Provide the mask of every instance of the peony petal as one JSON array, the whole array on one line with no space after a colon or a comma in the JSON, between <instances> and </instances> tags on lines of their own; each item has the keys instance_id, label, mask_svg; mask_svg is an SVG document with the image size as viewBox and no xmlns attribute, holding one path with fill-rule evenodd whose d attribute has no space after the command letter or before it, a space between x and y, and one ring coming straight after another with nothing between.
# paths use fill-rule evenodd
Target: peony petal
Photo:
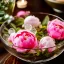
<instances>
[{"instance_id":1,"label":"peony petal","mask_svg":"<svg viewBox=\"0 0 64 64\"><path fill-rule=\"evenodd\" d=\"M51 48L48 48L48 52L52 53L50 52L52 52L57 48L55 47Z\"/></svg>"},{"instance_id":2,"label":"peony petal","mask_svg":"<svg viewBox=\"0 0 64 64\"><path fill-rule=\"evenodd\" d=\"M53 19L55 20L50 21L47 26L47 30L49 35L50 36L55 39L61 40L64 39L64 22L61 21L57 19ZM62 35L63 35L63 36L62 37Z\"/></svg>"}]
</instances>

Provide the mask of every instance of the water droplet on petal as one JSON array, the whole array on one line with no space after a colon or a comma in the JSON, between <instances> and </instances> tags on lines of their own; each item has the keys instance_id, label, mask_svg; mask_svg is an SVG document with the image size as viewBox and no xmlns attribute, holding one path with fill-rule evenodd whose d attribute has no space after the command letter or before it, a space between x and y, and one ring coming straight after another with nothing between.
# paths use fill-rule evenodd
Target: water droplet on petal
<instances>
[{"instance_id":1,"label":"water droplet on petal","mask_svg":"<svg viewBox=\"0 0 64 64\"><path fill-rule=\"evenodd\" d=\"M32 33L36 34L37 32L36 28L33 27L31 31Z\"/></svg>"},{"instance_id":2,"label":"water droplet on petal","mask_svg":"<svg viewBox=\"0 0 64 64\"><path fill-rule=\"evenodd\" d=\"M15 33L15 30L12 28L11 27L8 31L9 34L14 33Z\"/></svg>"},{"instance_id":3,"label":"water droplet on petal","mask_svg":"<svg viewBox=\"0 0 64 64\"><path fill-rule=\"evenodd\" d=\"M7 41L7 40L9 36L8 34L4 34L3 37L6 41Z\"/></svg>"},{"instance_id":4,"label":"water droplet on petal","mask_svg":"<svg viewBox=\"0 0 64 64\"><path fill-rule=\"evenodd\" d=\"M25 29L30 31L31 29L32 31L32 25L28 24L25 24L24 27Z\"/></svg>"}]
</instances>

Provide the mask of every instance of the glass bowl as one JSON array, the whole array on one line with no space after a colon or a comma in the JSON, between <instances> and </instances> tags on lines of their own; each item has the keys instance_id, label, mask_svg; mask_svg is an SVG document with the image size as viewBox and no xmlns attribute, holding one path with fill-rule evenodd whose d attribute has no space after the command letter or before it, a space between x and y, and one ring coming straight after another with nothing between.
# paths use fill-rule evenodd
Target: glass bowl
<instances>
[{"instance_id":1,"label":"glass bowl","mask_svg":"<svg viewBox=\"0 0 64 64\"><path fill-rule=\"evenodd\" d=\"M24 61L23 61L30 62L30 63L41 63L41 62L46 62L49 61L57 57L64 51L64 41L62 40L61 41L58 41L58 43L56 44L55 48L56 47L56 50L53 52L52 53L48 53L48 54L45 52L45 53L42 53L39 55L39 51L40 51L40 49L32 49L32 50L38 50L37 54L31 54L30 55L28 53L21 53L16 51L14 48L12 48L13 45L12 44L9 44L9 42L7 40L9 36L8 32L10 28L14 28L15 26L14 25L15 24L15 20L17 19L14 17L14 20L11 21L11 22L6 21L1 25L1 28L0 28L0 38L1 38L2 42L6 50L11 54ZM45 17L48 16L50 21L54 19L56 19L56 18L62 21L64 21L63 19L60 18L61 18L55 15L49 14L48 13L42 13L40 12L39 14L37 11L36 13L32 12L29 15L33 15L37 17L40 19L40 21L44 20ZM16 26L16 27L18 27L18 28L21 27L21 25L20 26ZM45 48L45 49L48 49L48 48ZM29 50L28 48L27 50ZM17 28L16 28L17 29ZM52 47L53 48L53 47Z\"/></svg>"},{"instance_id":2,"label":"glass bowl","mask_svg":"<svg viewBox=\"0 0 64 64\"><path fill-rule=\"evenodd\" d=\"M64 13L64 8L63 10L64 5L64 2L60 0L56 1L57 0L45 0L46 3L53 8L54 11L60 13Z\"/></svg>"}]
</instances>

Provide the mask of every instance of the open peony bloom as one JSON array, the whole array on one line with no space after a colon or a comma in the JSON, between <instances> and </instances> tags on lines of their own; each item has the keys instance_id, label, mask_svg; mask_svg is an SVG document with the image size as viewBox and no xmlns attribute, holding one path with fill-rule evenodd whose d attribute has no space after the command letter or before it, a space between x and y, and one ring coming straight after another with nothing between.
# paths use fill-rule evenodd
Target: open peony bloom
<instances>
[{"instance_id":1,"label":"open peony bloom","mask_svg":"<svg viewBox=\"0 0 64 64\"><path fill-rule=\"evenodd\" d=\"M25 24L29 24L33 26L34 27L38 27L41 23L39 19L37 17L33 16L29 16L25 18L24 23Z\"/></svg>"},{"instance_id":2,"label":"open peony bloom","mask_svg":"<svg viewBox=\"0 0 64 64\"><path fill-rule=\"evenodd\" d=\"M39 47L42 51L46 51L44 50L48 49L48 52L52 52L56 49L55 44L55 43L54 39L49 36L46 36L42 38L39 43Z\"/></svg>"},{"instance_id":3,"label":"open peony bloom","mask_svg":"<svg viewBox=\"0 0 64 64\"><path fill-rule=\"evenodd\" d=\"M36 39L35 35L28 31L24 30L20 30L14 35L10 34L12 35L8 38L8 41L11 41L13 44L13 48L14 48L19 52L25 52L30 49L34 49L37 48L38 44L37 41L37 37Z\"/></svg>"},{"instance_id":4,"label":"open peony bloom","mask_svg":"<svg viewBox=\"0 0 64 64\"><path fill-rule=\"evenodd\" d=\"M47 26L47 30L49 35L50 36L55 39L61 40L64 39L64 22L61 21L57 19L53 19L55 20L50 21Z\"/></svg>"}]
</instances>

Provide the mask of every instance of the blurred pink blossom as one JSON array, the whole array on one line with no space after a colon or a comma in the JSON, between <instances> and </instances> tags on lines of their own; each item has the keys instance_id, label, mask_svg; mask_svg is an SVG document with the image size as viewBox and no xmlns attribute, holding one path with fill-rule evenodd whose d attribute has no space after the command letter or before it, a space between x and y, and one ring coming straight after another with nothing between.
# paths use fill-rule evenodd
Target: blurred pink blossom
<instances>
[{"instance_id":1,"label":"blurred pink blossom","mask_svg":"<svg viewBox=\"0 0 64 64\"><path fill-rule=\"evenodd\" d=\"M30 14L30 11L20 11L15 15L18 17L24 17Z\"/></svg>"}]
</instances>

